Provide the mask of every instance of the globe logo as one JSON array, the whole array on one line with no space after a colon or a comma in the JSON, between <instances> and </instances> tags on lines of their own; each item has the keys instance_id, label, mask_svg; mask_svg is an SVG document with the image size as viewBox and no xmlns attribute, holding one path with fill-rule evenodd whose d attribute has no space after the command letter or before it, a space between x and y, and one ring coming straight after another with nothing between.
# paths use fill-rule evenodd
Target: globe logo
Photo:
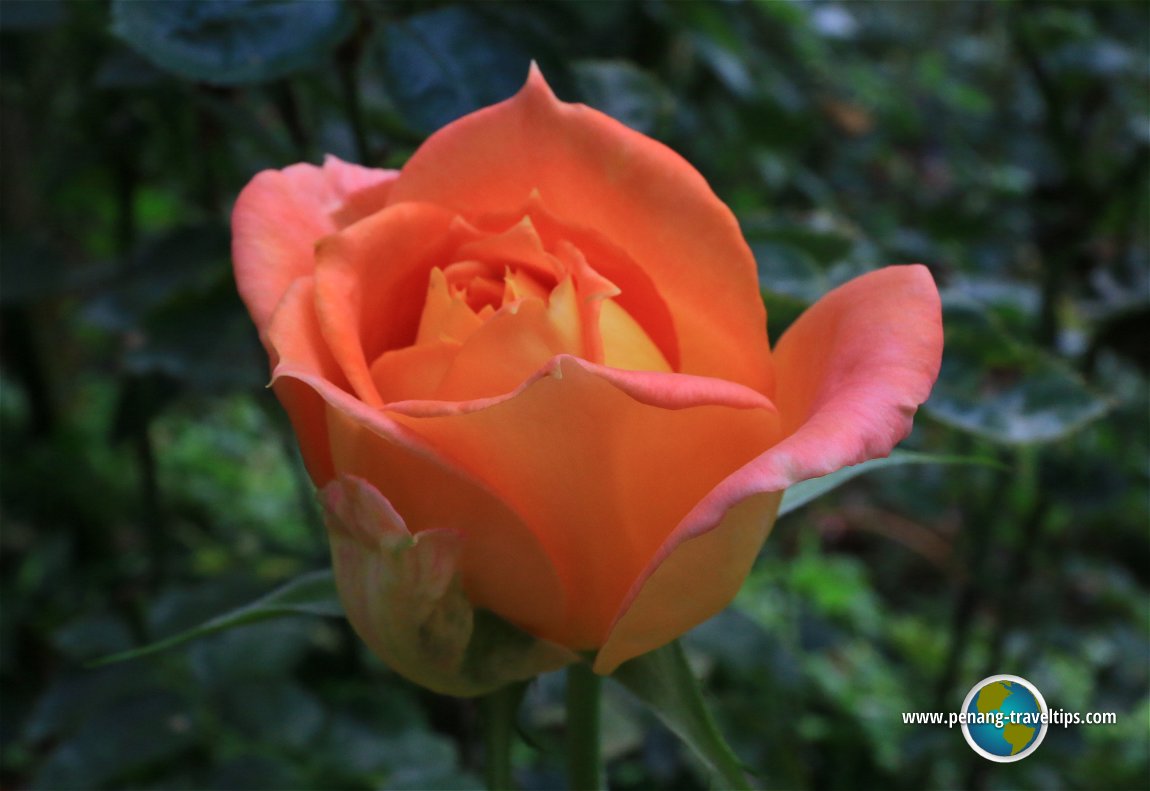
<instances>
[{"instance_id":1,"label":"globe logo","mask_svg":"<svg viewBox=\"0 0 1150 791\"><path fill-rule=\"evenodd\" d=\"M1036 687L1021 677L1010 675L994 675L981 680L972 687L963 703L961 725L963 734L972 749L989 760L1003 763L1021 760L1035 751L1045 737L1048 727L1048 708L1043 697Z\"/></svg>"}]
</instances>

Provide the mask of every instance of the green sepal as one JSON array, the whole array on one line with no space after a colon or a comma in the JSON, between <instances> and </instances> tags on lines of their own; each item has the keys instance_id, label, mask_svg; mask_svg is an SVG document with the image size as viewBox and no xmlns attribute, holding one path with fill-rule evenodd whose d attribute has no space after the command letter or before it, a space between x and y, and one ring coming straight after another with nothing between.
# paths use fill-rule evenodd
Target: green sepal
<instances>
[{"instance_id":1,"label":"green sepal","mask_svg":"<svg viewBox=\"0 0 1150 791\"><path fill-rule=\"evenodd\" d=\"M371 483L353 476L340 475L321 490L337 586L348 617L357 633L379 658L405 678L438 693L466 697L484 694L512 682L525 680L576 661L578 656L562 646L533 637L490 612L475 608L465 593L458 569L464 536L452 529L430 529L411 534L400 515Z\"/></svg>"},{"instance_id":2,"label":"green sepal","mask_svg":"<svg viewBox=\"0 0 1150 791\"><path fill-rule=\"evenodd\" d=\"M342 617L344 613L338 597L333 575L330 570L317 570L299 576L253 602L211 619L197 626L147 645L103 657L88 663L90 668L147 656L213 634L261 621L288 616L305 615L332 617Z\"/></svg>"}]
</instances>

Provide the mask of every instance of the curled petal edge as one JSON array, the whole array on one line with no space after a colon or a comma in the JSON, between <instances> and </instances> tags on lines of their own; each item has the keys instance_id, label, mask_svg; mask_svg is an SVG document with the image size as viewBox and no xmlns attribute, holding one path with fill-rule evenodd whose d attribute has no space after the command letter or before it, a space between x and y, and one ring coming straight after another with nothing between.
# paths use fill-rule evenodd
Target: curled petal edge
<instances>
[{"instance_id":1,"label":"curled petal edge","mask_svg":"<svg viewBox=\"0 0 1150 791\"><path fill-rule=\"evenodd\" d=\"M741 409L764 409L775 414L775 405L764 395L740 384L691 375L626 371L592 363L570 355L557 355L513 391L505 395L463 402L407 401L389 403L382 408L369 407L353 395L334 385L320 374L287 358L280 360L273 372L272 384L287 378L299 380L313 389L331 406L342 411L373 432L387 438L424 457L448 463L415 433L389 416L388 411L417 418L465 414L494 406L512 399L544 378L562 379L564 366L573 365L608 382L638 402L666 409L682 409L699 406L726 406ZM456 469L459 474L473 480L464 470Z\"/></svg>"},{"instance_id":2,"label":"curled petal edge","mask_svg":"<svg viewBox=\"0 0 1150 791\"><path fill-rule=\"evenodd\" d=\"M563 354L553 357L513 391L499 396L463 401L410 400L389 403L384 408L411 417L437 417L466 414L491 407L512 399L544 377L563 379L563 366L574 365L608 382L638 402L666 409L680 409L709 405L726 406L739 409L764 409L772 413L777 411L772 401L765 395L747 386L724 380L689 374L625 370L594 363L572 355Z\"/></svg>"}]
</instances>

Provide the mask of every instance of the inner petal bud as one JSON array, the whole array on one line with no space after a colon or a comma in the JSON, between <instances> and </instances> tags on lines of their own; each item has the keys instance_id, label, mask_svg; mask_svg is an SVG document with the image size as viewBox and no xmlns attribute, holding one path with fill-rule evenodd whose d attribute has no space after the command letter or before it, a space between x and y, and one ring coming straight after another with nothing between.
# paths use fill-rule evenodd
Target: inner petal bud
<instances>
[{"instance_id":1,"label":"inner petal bud","mask_svg":"<svg viewBox=\"0 0 1150 791\"><path fill-rule=\"evenodd\" d=\"M509 394L557 355L569 354L620 369L668 372L673 370L662 351L635 316L615 300L620 289L598 273L579 248L562 239L546 249L527 219L508 230L456 248L457 260L429 270L427 291L413 346L385 351L371 366L372 377L385 403L414 399L458 401Z\"/></svg>"},{"instance_id":2,"label":"inner petal bud","mask_svg":"<svg viewBox=\"0 0 1150 791\"><path fill-rule=\"evenodd\" d=\"M540 300L545 303L548 301L548 292L538 281L524 270L516 270L508 267L504 277L505 290L503 298L503 304L509 304L518 300L531 298Z\"/></svg>"},{"instance_id":3,"label":"inner petal bud","mask_svg":"<svg viewBox=\"0 0 1150 791\"><path fill-rule=\"evenodd\" d=\"M472 260L465 260L452 263L443 269L443 273L454 295L461 297L473 311L477 312L488 306L497 308L501 305L503 293L502 276L501 271L484 262Z\"/></svg>"},{"instance_id":4,"label":"inner petal bud","mask_svg":"<svg viewBox=\"0 0 1150 791\"><path fill-rule=\"evenodd\" d=\"M427 292L418 330L415 345L420 345L445 341L463 342L482 325L482 320L463 297L459 286L451 283L445 270L435 268L430 272Z\"/></svg>"}]
</instances>

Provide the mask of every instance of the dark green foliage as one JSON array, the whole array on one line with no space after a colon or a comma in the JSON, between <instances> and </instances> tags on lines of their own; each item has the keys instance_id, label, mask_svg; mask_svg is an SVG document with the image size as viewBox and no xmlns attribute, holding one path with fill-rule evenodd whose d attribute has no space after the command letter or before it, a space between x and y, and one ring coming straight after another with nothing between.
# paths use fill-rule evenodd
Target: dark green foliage
<instances>
[{"instance_id":1,"label":"dark green foliage","mask_svg":"<svg viewBox=\"0 0 1150 791\"><path fill-rule=\"evenodd\" d=\"M92 660L189 630L327 564L327 545L289 428L266 384L266 360L231 283L227 219L234 196L257 171L332 154L369 165L395 167L437 126L516 91L534 59L562 99L587 102L668 144L696 166L737 214L757 260L773 340L816 297L856 274L885 263L926 262L943 288L948 341L942 377L905 448L927 454L995 459L999 466L890 464L781 519L736 604L683 641L722 732L759 785L792 788L1145 788L1150 771L1150 437L1147 339L1150 335L1150 12L1145 3L517 2L0 2L0 674L0 785L7 788L477 788L483 765L475 703L439 698L409 686L370 657L341 619L289 615L124 663L93 669ZM972 753L957 730L902 725L902 711L953 711L974 682L995 672L1028 677L1057 709L1117 712L1117 725L1053 729L1036 754L1014 765L992 765ZM605 684L603 748L613 789L704 788L709 776L690 750L617 684ZM515 774L522 787L562 786L562 676L545 676L525 692Z\"/></svg>"},{"instance_id":2,"label":"dark green foliage","mask_svg":"<svg viewBox=\"0 0 1150 791\"><path fill-rule=\"evenodd\" d=\"M449 6L394 21L385 28L382 41L384 77L398 110L410 125L425 135L467 113L508 98L522 85L531 57L512 32L488 21L481 11L470 6Z\"/></svg>"},{"instance_id":3,"label":"dark green foliage","mask_svg":"<svg viewBox=\"0 0 1150 791\"><path fill-rule=\"evenodd\" d=\"M170 0L160 3L114 0L112 6L112 32L129 46L165 70L188 80L219 85L232 85L267 82L319 64L324 56L350 32L354 23L348 4L341 0L326 2L284 2L280 0Z\"/></svg>"}]
</instances>

